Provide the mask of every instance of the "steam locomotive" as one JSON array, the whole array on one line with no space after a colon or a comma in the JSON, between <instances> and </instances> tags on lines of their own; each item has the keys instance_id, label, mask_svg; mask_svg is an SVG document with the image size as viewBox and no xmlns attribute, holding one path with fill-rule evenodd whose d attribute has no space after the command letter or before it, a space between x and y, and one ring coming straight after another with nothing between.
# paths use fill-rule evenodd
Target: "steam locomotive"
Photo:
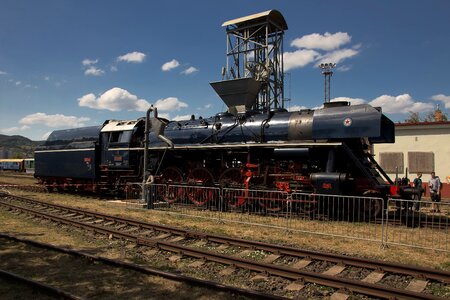
<instances>
[{"instance_id":1,"label":"steam locomotive","mask_svg":"<svg viewBox=\"0 0 450 300\"><path fill-rule=\"evenodd\" d=\"M370 152L372 143L394 142L394 124L379 109L366 104L350 105L346 102L329 102L321 109L290 112L282 109L267 111L248 111L236 115L226 112L207 118L201 118L182 121L169 121L157 116L150 118L151 128L148 150L148 171L157 183L231 187L247 189L282 190L288 193L296 192L341 195L360 195L387 198L391 193L392 182L376 162ZM100 126L53 131L45 143L35 150L36 176L48 188L62 190L87 190L97 192L124 192L128 182L141 182L144 175L144 158L145 119L123 121L109 120Z\"/></svg>"},{"instance_id":2,"label":"steam locomotive","mask_svg":"<svg viewBox=\"0 0 450 300\"><path fill-rule=\"evenodd\" d=\"M148 175L152 184L217 187L250 190L281 191L287 195L302 193L309 194L368 196L383 199L403 191L394 184L373 158L370 148L376 143L393 143L395 138L393 122L382 113L381 109L365 104L351 105L347 102L325 102L322 108L289 112L278 101L283 98L282 35L287 26L283 16L277 11L273 10L226 22L230 51L227 55L228 73L224 68L221 75L227 79L210 83L228 107L227 111L208 118L194 118L182 121L170 120L158 117L156 108L152 109L155 116L131 120L108 120L98 126L53 131L45 143L35 150L35 176L50 189L124 193L129 182L145 182ZM164 192L159 195L164 201L174 202L179 196L176 189L169 193ZM227 199L228 206L238 207L246 204L243 197ZM193 204L201 204L195 194L188 195ZM233 63L228 63L228 58L234 59ZM328 70L324 75L329 75L333 73Z\"/></svg>"}]
</instances>

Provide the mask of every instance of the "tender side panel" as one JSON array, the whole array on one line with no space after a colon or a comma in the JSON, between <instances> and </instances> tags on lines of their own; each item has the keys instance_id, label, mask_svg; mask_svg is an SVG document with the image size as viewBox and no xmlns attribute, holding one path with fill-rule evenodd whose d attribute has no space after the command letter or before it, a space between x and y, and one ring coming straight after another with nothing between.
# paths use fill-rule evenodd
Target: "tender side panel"
<instances>
[{"instance_id":1,"label":"tender side panel","mask_svg":"<svg viewBox=\"0 0 450 300\"><path fill-rule=\"evenodd\" d=\"M97 176L95 148L90 149L63 150L43 151L39 151L35 152L35 177L61 177L70 178L91 179L95 179Z\"/></svg>"}]
</instances>

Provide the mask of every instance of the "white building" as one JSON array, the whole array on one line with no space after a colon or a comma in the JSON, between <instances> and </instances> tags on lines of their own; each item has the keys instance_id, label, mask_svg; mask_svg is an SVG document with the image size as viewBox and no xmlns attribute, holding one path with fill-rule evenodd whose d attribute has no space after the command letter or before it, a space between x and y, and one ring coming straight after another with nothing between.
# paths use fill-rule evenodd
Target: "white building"
<instances>
[{"instance_id":1,"label":"white building","mask_svg":"<svg viewBox=\"0 0 450 300\"><path fill-rule=\"evenodd\" d=\"M433 170L443 183L442 198L450 198L450 122L446 121L441 122L400 123L395 124L395 144L374 144L374 150L375 158L389 176L394 180L397 168L400 177L405 177L406 167L409 173L408 178L412 181L418 172L424 173L422 179L425 184L430 178L430 174Z\"/></svg>"}]
</instances>

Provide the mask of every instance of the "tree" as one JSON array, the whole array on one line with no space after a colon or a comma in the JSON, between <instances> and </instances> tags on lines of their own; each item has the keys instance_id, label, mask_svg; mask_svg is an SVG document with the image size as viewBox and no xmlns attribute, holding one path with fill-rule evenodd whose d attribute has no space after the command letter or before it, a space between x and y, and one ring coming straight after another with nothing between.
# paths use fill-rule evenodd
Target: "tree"
<instances>
[{"instance_id":1,"label":"tree","mask_svg":"<svg viewBox=\"0 0 450 300\"><path fill-rule=\"evenodd\" d=\"M418 112L414 112L408 111L409 115L408 119L405 120L405 122L410 123L417 123L421 122L420 114Z\"/></svg>"},{"instance_id":2,"label":"tree","mask_svg":"<svg viewBox=\"0 0 450 300\"><path fill-rule=\"evenodd\" d=\"M437 110L427 112L424 118L421 117L419 112L411 112L410 110L408 118L404 120L406 123L410 123L431 122L436 122L436 115L440 115L441 120L439 121L448 121L448 117L446 113L444 113L438 108L435 109Z\"/></svg>"}]
</instances>

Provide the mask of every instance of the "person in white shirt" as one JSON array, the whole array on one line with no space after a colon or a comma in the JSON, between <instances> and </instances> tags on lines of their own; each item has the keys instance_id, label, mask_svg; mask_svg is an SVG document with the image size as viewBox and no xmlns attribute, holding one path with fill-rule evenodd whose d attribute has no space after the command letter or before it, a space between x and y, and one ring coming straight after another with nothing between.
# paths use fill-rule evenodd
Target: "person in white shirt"
<instances>
[{"instance_id":1,"label":"person in white shirt","mask_svg":"<svg viewBox=\"0 0 450 300\"><path fill-rule=\"evenodd\" d=\"M431 172L431 177L429 181L428 180L428 184L430 195L431 201L433 202L432 205L432 212L440 212L440 208L439 204L440 200L440 193L441 183L439 177L435 175L435 172Z\"/></svg>"}]
</instances>

